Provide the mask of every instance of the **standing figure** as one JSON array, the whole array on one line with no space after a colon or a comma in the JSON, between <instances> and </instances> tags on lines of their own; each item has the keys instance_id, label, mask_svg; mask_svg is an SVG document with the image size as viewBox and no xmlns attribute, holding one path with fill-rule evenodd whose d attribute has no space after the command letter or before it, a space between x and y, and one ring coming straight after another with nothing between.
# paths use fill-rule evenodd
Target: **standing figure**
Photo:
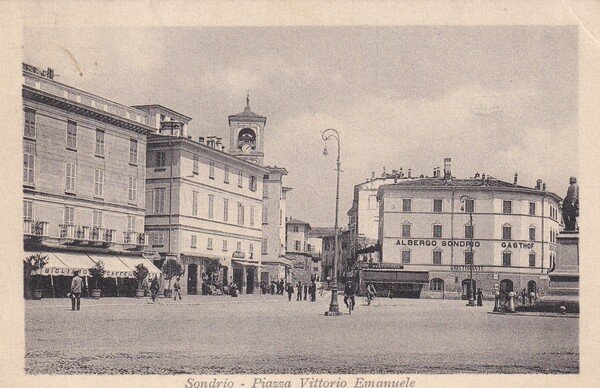
<instances>
[{"instance_id":1,"label":"standing figure","mask_svg":"<svg viewBox=\"0 0 600 388\"><path fill-rule=\"evenodd\" d=\"M308 286L305 282L303 285L303 291L304 293L303 300L307 300L308 288Z\"/></svg>"},{"instance_id":2,"label":"standing figure","mask_svg":"<svg viewBox=\"0 0 600 388\"><path fill-rule=\"evenodd\" d=\"M522 304L524 305L526 304L527 292L525 288L523 288L523 290L521 292Z\"/></svg>"},{"instance_id":3,"label":"standing figure","mask_svg":"<svg viewBox=\"0 0 600 388\"><path fill-rule=\"evenodd\" d=\"M279 288L278 293L282 295L284 294L284 290L285 284L284 279L282 278L279 283Z\"/></svg>"},{"instance_id":4,"label":"standing figure","mask_svg":"<svg viewBox=\"0 0 600 388\"><path fill-rule=\"evenodd\" d=\"M478 288L477 291L476 295L477 299L477 306L482 306L483 298L483 294L480 288Z\"/></svg>"},{"instance_id":5,"label":"standing figure","mask_svg":"<svg viewBox=\"0 0 600 388\"><path fill-rule=\"evenodd\" d=\"M286 288L288 296L288 301L291 301L291 297L294 291L293 287L289 282L286 286Z\"/></svg>"},{"instance_id":6,"label":"standing figure","mask_svg":"<svg viewBox=\"0 0 600 388\"><path fill-rule=\"evenodd\" d=\"M302 283L299 281L298 280L297 287L297 297L296 301L301 301L302 299Z\"/></svg>"},{"instance_id":7,"label":"standing figure","mask_svg":"<svg viewBox=\"0 0 600 388\"><path fill-rule=\"evenodd\" d=\"M316 290L317 288L315 280L314 279L311 283L310 290L311 298L311 302L315 302L316 300Z\"/></svg>"},{"instance_id":8,"label":"standing figure","mask_svg":"<svg viewBox=\"0 0 600 388\"><path fill-rule=\"evenodd\" d=\"M79 275L79 271L74 271L74 277L71 283L71 294L72 310L75 311L75 310L80 311L80 300L82 291L83 281Z\"/></svg>"},{"instance_id":9,"label":"standing figure","mask_svg":"<svg viewBox=\"0 0 600 388\"><path fill-rule=\"evenodd\" d=\"M563 219L565 226L565 231L574 231L578 228L577 223L577 218L579 215L579 190L576 177L570 177L570 185L567 191L566 197L564 198L562 208Z\"/></svg>"},{"instance_id":10,"label":"standing figure","mask_svg":"<svg viewBox=\"0 0 600 388\"><path fill-rule=\"evenodd\" d=\"M270 285L270 289L271 295L274 295L275 293L275 283L273 280Z\"/></svg>"},{"instance_id":11,"label":"standing figure","mask_svg":"<svg viewBox=\"0 0 600 388\"><path fill-rule=\"evenodd\" d=\"M155 276L151 282L150 289L151 295L153 302L156 302L159 290L159 282L156 274Z\"/></svg>"},{"instance_id":12,"label":"standing figure","mask_svg":"<svg viewBox=\"0 0 600 388\"><path fill-rule=\"evenodd\" d=\"M181 287L179 283L181 278L177 277L173 286L174 292L174 300L177 300L178 295L180 300L182 299L181 294Z\"/></svg>"}]
</instances>

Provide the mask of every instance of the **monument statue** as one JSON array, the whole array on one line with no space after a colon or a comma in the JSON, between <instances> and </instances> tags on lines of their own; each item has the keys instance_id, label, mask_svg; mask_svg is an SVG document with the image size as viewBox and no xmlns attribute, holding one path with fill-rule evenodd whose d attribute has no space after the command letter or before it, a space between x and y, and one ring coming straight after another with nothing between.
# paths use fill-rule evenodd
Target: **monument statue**
<instances>
[{"instance_id":1,"label":"monument statue","mask_svg":"<svg viewBox=\"0 0 600 388\"><path fill-rule=\"evenodd\" d=\"M563 219L565 226L565 231L574 231L578 228L577 223L577 218L579 215L579 190L576 177L570 177L570 185L567 191L566 197L564 198L562 208Z\"/></svg>"}]
</instances>

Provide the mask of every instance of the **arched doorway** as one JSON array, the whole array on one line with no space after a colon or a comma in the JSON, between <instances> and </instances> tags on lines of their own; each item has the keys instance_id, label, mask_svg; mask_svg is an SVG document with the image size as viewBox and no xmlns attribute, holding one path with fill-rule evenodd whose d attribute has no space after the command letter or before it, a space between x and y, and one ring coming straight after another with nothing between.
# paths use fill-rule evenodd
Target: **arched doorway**
<instances>
[{"instance_id":1,"label":"arched doorway","mask_svg":"<svg viewBox=\"0 0 600 388\"><path fill-rule=\"evenodd\" d=\"M247 288L246 293L248 294L252 294L254 290L254 281L255 271L254 267L249 266L246 270L246 282Z\"/></svg>"},{"instance_id":2,"label":"arched doorway","mask_svg":"<svg viewBox=\"0 0 600 388\"><path fill-rule=\"evenodd\" d=\"M530 280L527 284L527 292L529 293L533 292L536 296L537 294L537 285L535 281L534 280Z\"/></svg>"},{"instance_id":3,"label":"arched doorway","mask_svg":"<svg viewBox=\"0 0 600 388\"><path fill-rule=\"evenodd\" d=\"M505 299L508 295L508 293L513 292L513 283L510 279L505 279L500 282L500 298Z\"/></svg>"},{"instance_id":4,"label":"arched doorway","mask_svg":"<svg viewBox=\"0 0 600 388\"><path fill-rule=\"evenodd\" d=\"M478 289L477 288L476 283L476 280L473 280L473 290L471 288L471 280L469 279L464 279L462 282L462 300L468 300L471 295L472 291ZM473 297L475 296L473 293Z\"/></svg>"},{"instance_id":5,"label":"arched doorway","mask_svg":"<svg viewBox=\"0 0 600 388\"><path fill-rule=\"evenodd\" d=\"M187 294L191 295L195 295L197 294L198 284L197 285L198 277L198 266L195 264L189 264L188 266L187 289Z\"/></svg>"}]
</instances>

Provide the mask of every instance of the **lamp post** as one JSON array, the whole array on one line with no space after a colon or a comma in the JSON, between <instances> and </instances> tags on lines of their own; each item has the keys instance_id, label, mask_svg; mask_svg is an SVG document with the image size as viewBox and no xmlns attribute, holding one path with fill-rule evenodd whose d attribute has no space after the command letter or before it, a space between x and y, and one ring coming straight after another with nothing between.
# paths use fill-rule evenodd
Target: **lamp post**
<instances>
[{"instance_id":1,"label":"lamp post","mask_svg":"<svg viewBox=\"0 0 600 388\"><path fill-rule=\"evenodd\" d=\"M473 279L474 254L473 251L474 242L473 240L474 236L473 221L473 206L470 206L468 210L469 212L469 225L471 230L470 233L470 249L471 257L469 269L470 269L470 287L469 300L467 306L475 306L474 294L475 294ZM465 211L466 201L468 200L473 201L473 198L464 195L460 197L460 202L463 203L461 210Z\"/></svg>"},{"instance_id":2,"label":"lamp post","mask_svg":"<svg viewBox=\"0 0 600 388\"><path fill-rule=\"evenodd\" d=\"M331 286L332 294L329 310L325 312L325 316L336 316L341 315L339 308L337 297L338 290L337 283L337 263L339 255L338 236L338 226L339 192L340 170L340 139L338 131L332 128L329 128L322 132L322 140L327 141L334 138L337 142L337 149L336 170L337 174L336 189L335 225L334 229L335 233L334 238L334 260L333 265L332 288ZM328 155L326 145L323 152L324 157Z\"/></svg>"}]
</instances>

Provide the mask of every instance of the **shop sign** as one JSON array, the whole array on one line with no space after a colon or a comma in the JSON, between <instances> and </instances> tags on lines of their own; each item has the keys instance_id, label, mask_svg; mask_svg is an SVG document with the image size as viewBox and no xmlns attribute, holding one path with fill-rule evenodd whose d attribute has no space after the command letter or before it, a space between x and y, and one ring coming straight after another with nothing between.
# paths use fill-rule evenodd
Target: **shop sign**
<instances>
[{"instance_id":1,"label":"shop sign","mask_svg":"<svg viewBox=\"0 0 600 388\"><path fill-rule=\"evenodd\" d=\"M43 268L39 270L33 271L32 272L33 275L40 275L47 276L51 275L58 276L74 276L74 271L79 271L79 276L89 276L89 270L81 268L82 269L66 268Z\"/></svg>"},{"instance_id":2,"label":"shop sign","mask_svg":"<svg viewBox=\"0 0 600 388\"><path fill-rule=\"evenodd\" d=\"M525 249L533 249L534 245L534 243L513 242L511 241L504 241L501 243L501 247L504 248Z\"/></svg>"},{"instance_id":3,"label":"shop sign","mask_svg":"<svg viewBox=\"0 0 600 388\"><path fill-rule=\"evenodd\" d=\"M243 252L238 251L234 251L232 254L233 259L234 258L243 259L245 257L245 253Z\"/></svg>"},{"instance_id":4,"label":"shop sign","mask_svg":"<svg viewBox=\"0 0 600 388\"><path fill-rule=\"evenodd\" d=\"M404 266L400 264L390 263L368 263L368 268L373 269L404 269Z\"/></svg>"},{"instance_id":5,"label":"shop sign","mask_svg":"<svg viewBox=\"0 0 600 388\"><path fill-rule=\"evenodd\" d=\"M428 246L435 247L439 245L443 247L471 247L471 240L445 240L423 239L400 239L396 241L396 245L407 246ZM480 247L480 241L474 241L473 244L474 247Z\"/></svg>"},{"instance_id":6,"label":"shop sign","mask_svg":"<svg viewBox=\"0 0 600 388\"><path fill-rule=\"evenodd\" d=\"M473 270L474 271L481 271L485 268L483 266L475 265L471 266L467 265L452 265L451 268L452 271L469 271L472 266Z\"/></svg>"},{"instance_id":7,"label":"shop sign","mask_svg":"<svg viewBox=\"0 0 600 388\"><path fill-rule=\"evenodd\" d=\"M133 272L131 271L113 271L105 270L104 278L134 278Z\"/></svg>"}]
</instances>

